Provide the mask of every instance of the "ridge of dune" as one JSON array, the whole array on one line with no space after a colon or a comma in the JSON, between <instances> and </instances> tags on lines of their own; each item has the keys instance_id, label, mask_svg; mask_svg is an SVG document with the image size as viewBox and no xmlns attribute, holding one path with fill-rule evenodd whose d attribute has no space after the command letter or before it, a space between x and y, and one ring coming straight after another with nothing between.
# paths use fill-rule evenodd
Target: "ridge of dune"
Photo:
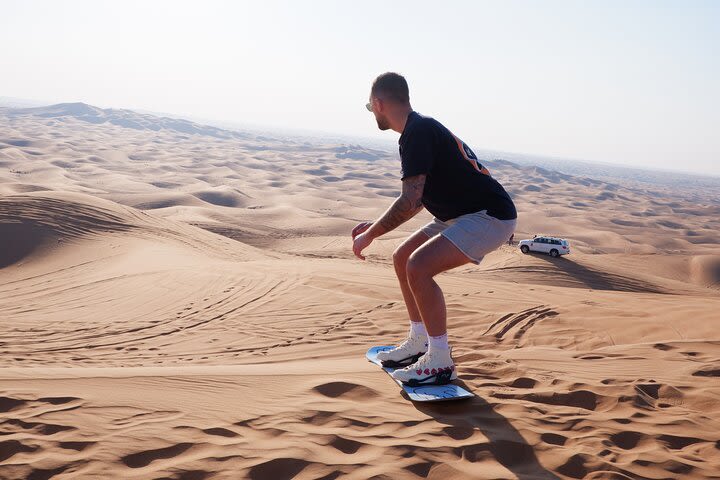
<instances>
[{"instance_id":1,"label":"ridge of dune","mask_svg":"<svg viewBox=\"0 0 720 480\"><path fill-rule=\"evenodd\" d=\"M107 240L107 236L142 239L148 241L174 243L200 251L208 255L224 255L228 258L261 259L267 257L262 251L185 224L152 216L147 213L106 200L75 192L40 191L19 195L8 195L0 197L0 236L6 239L5 247L0 255L0 269L21 261L31 261L33 255L42 256L65 245L87 240Z\"/></svg>"},{"instance_id":2,"label":"ridge of dune","mask_svg":"<svg viewBox=\"0 0 720 480\"><path fill-rule=\"evenodd\" d=\"M692 258L690 262L690 277L694 283L714 288L720 288L720 255L700 255Z\"/></svg>"},{"instance_id":3,"label":"ridge of dune","mask_svg":"<svg viewBox=\"0 0 720 480\"><path fill-rule=\"evenodd\" d=\"M245 133L226 130L219 128L200 124L186 120L139 113L131 110L123 109L105 109L79 102L63 103L46 106L22 108L6 108L10 116L30 115L42 118L55 119L62 121L69 119L74 119L93 124L100 124L107 123L129 129L157 131L163 129L186 134L193 134L204 135L221 138L243 138L251 136Z\"/></svg>"}]
</instances>

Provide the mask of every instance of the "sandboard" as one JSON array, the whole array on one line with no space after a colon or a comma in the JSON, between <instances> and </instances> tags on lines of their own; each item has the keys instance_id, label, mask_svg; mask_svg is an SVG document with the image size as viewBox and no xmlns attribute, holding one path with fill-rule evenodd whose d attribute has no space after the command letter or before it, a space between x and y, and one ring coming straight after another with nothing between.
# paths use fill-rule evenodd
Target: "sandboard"
<instances>
[{"instance_id":1,"label":"sandboard","mask_svg":"<svg viewBox=\"0 0 720 480\"><path fill-rule=\"evenodd\" d=\"M406 385L397 380L393 379L407 394L412 401L423 402L431 402L450 401L471 398L474 394L455 384L451 383L444 385L432 385L412 386ZM386 373L390 374L394 369L382 366L381 362L377 358L378 352L395 348L391 346L375 346L368 350L366 357L369 361L381 367Z\"/></svg>"}]
</instances>

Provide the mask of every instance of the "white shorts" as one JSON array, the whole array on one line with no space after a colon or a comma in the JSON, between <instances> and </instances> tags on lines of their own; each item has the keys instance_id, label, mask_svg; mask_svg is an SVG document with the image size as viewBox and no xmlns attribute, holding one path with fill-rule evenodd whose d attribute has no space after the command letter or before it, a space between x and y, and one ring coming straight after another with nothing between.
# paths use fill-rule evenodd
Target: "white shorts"
<instances>
[{"instance_id":1,"label":"white shorts","mask_svg":"<svg viewBox=\"0 0 720 480\"><path fill-rule=\"evenodd\" d=\"M510 237L515 231L517 220L500 220L487 214L486 210L468 214L446 221L442 221L436 218L419 230L431 238L440 234L451 242L475 264L479 264L485 255L497 249L503 244L507 243Z\"/></svg>"}]
</instances>

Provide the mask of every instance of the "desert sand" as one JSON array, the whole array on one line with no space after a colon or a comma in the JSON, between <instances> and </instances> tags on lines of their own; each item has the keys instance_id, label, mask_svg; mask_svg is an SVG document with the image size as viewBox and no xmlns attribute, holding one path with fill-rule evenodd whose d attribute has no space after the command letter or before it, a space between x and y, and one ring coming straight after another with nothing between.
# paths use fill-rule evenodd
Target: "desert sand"
<instances>
[{"instance_id":1,"label":"desert sand","mask_svg":"<svg viewBox=\"0 0 720 480\"><path fill-rule=\"evenodd\" d=\"M565 236L574 252L558 260L504 246L483 261L437 277L447 297L450 337L462 384L477 395L473 400L440 404L411 403L389 377L363 358L369 346L394 343L404 335L408 320L392 267L392 251L404 237L431 218L426 211L369 247L365 263L353 257L349 232L357 222L375 219L400 191L398 153L354 145L232 131L122 110L103 110L80 103L28 109L0 109L0 476L4 479L521 479L720 479L720 200L714 188L648 187L568 175L493 158L484 162L512 195L520 213L517 240L539 233Z\"/></svg>"}]
</instances>

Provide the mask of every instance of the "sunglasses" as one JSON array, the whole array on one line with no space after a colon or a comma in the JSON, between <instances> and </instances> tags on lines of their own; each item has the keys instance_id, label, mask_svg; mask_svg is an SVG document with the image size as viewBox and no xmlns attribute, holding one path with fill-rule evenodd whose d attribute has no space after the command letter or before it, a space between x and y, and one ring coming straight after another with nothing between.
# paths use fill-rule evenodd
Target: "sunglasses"
<instances>
[{"instance_id":1,"label":"sunglasses","mask_svg":"<svg viewBox=\"0 0 720 480\"><path fill-rule=\"evenodd\" d=\"M369 102L365 105L367 109L367 110L371 112L373 111L372 104L373 103Z\"/></svg>"}]
</instances>

